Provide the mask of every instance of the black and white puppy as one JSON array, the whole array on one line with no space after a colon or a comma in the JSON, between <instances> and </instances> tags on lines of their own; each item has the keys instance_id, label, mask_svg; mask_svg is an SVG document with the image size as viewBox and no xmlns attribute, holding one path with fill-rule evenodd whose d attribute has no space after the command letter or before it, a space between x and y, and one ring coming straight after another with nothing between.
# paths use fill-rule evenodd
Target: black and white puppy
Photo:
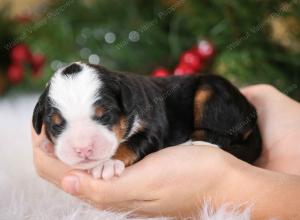
<instances>
[{"instance_id":1,"label":"black and white puppy","mask_svg":"<svg viewBox=\"0 0 300 220\"><path fill-rule=\"evenodd\" d=\"M94 177L107 179L122 174L124 167L134 163L149 154L166 147L180 144L190 140L200 140L215 144L239 158L250 163L257 159L261 151L261 139L257 124L256 112L254 108L239 91L229 82L220 76L212 75L198 75L182 77L155 78L110 71L101 66L97 66L84 63L76 62L56 72L47 85L34 110L33 117L33 124L35 131L39 134L44 123L48 139L54 144L56 156L65 163L76 168L90 170Z\"/></svg>"}]
</instances>

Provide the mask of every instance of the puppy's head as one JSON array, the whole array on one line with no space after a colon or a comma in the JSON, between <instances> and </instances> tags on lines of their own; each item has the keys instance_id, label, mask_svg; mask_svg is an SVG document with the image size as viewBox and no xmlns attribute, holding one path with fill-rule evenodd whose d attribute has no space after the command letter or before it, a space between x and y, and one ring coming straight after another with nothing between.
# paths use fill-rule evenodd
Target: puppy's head
<instances>
[{"instance_id":1,"label":"puppy's head","mask_svg":"<svg viewBox=\"0 0 300 220\"><path fill-rule=\"evenodd\" d=\"M103 68L97 67L82 63L74 63L63 69L58 70L53 76L39 100L34 110L33 117L33 124L35 131L39 134L41 131L42 124L44 124L48 138L54 143L56 156L65 163L77 168L84 169L92 168L98 164L107 160L113 156L119 144L125 137L125 133L128 133L127 129L125 116L131 110L132 106L129 100L130 92L127 88L123 88L116 76Z\"/></svg>"}]
</instances>

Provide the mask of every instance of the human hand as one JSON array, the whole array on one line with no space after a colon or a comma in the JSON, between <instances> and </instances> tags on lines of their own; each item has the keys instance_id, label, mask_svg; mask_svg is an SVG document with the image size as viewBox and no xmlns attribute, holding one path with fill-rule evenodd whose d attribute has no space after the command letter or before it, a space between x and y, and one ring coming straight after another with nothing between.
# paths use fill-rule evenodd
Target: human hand
<instances>
[{"instance_id":1,"label":"human hand","mask_svg":"<svg viewBox=\"0 0 300 220\"><path fill-rule=\"evenodd\" d=\"M38 137L32 128L32 131L35 166L39 175L70 193L87 201L100 209L108 208L120 211L136 210L137 213L149 215L174 215L189 216L199 211L199 208L205 199L213 197L215 202L217 196L222 196L226 185L233 180L232 176L235 158L222 150L209 146L178 146L162 150L148 156L141 161L127 168L121 176L107 181L95 179L85 172L73 170L69 167L54 157L50 156L41 149L40 145L47 146L48 152L51 146L43 132Z\"/></svg>"},{"instance_id":2,"label":"human hand","mask_svg":"<svg viewBox=\"0 0 300 220\"><path fill-rule=\"evenodd\" d=\"M48 139L45 134L45 129L43 125L42 130L40 135L37 135L36 133L32 126L31 128L31 132L33 149L33 160L35 168L39 176L54 184L60 188L61 182L60 180L64 177L63 176L69 171L73 169L64 163L57 159L54 154L54 148L50 141Z\"/></svg>"},{"instance_id":3,"label":"human hand","mask_svg":"<svg viewBox=\"0 0 300 220\"><path fill-rule=\"evenodd\" d=\"M41 150L40 145L51 151L52 147L43 132L38 137L32 129L35 165L39 175L70 193L83 199L100 208L108 208L120 211L133 210L139 214L154 215L189 216L198 211L206 198L211 199L214 207L226 201L238 204L254 200L253 215L259 219L270 217L268 214L272 213L276 216L290 217L297 213L298 207L295 202L299 192L299 180L291 176L284 176L251 166L216 148L205 146L179 146L165 149L150 155L141 161L127 168L121 177L108 181L96 180L86 173L73 170L52 156L48 156L45 152ZM293 132L292 123L287 123L279 119L281 124L273 131L275 125L273 117L269 117L267 112L271 110L266 107L274 107L275 100L265 105L267 101L277 97L280 103L297 108L298 104L287 98L275 90L271 93L270 88L256 88L257 91L251 89L256 87L249 87L243 90L248 99L257 107L259 118L259 123L264 141L264 152L262 158L269 153L276 152L276 143L272 142L272 136L284 137L279 135L286 130L281 127L291 125L288 130ZM281 209L273 202L274 198L291 208L289 210ZM257 97L260 92L265 94L273 94L272 98L266 98L262 99ZM270 168L270 163L260 165L266 168ZM280 116L279 112L271 111L271 114ZM289 109L288 114L292 115L293 111ZM266 153L266 149L272 149L271 151ZM283 192L282 189L290 189ZM290 140L286 139L286 143Z\"/></svg>"},{"instance_id":4,"label":"human hand","mask_svg":"<svg viewBox=\"0 0 300 220\"><path fill-rule=\"evenodd\" d=\"M299 137L300 131L300 104L277 90L273 87L268 85L257 85L248 87L241 90L242 92L247 98L256 108L258 115L258 122L262 136L263 144L263 152L256 164L260 167L292 174L300 175L300 141Z\"/></svg>"}]
</instances>

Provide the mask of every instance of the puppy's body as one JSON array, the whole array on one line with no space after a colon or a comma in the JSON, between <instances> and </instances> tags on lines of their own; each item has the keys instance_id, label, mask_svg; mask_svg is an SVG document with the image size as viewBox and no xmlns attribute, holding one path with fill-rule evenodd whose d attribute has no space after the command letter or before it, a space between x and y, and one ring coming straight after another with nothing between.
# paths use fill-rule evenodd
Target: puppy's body
<instances>
[{"instance_id":1,"label":"puppy's body","mask_svg":"<svg viewBox=\"0 0 300 220\"><path fill-rule=\"evenodd\" d=\"M256 122L256 112L254 108L236 88L226 80L216 75L199 75L183 77L155 78L112 72L102 67L79 63L75 63L64 69L57 72L41 97L34 113L33 122L35 129L39 134L42 123L45 123L47 136L57 145L57 156L65 162L78 168L91 168L100 164L100 168L95 170L95 176L103 176L103 169L102 164L108 161L113 170L122 170L121 161L126 165L130 165L149 154L165 147L177 145L191 139L206 141L217 145L241 159L248 162L253 162L259 156L261 149L261 141L259 132ZM77 139L77 143L72 142L72 138ZM84 159L83 163L78 158ZM70 158L68 154L74 154ZM112 176L111 171L108 176Z\"/></svg>"},{"instance_id":2,"label":"puppy's body","mask_svg":"<svg viewBox=\"0 0 300 220\"><path fill-rule=\"evenodd\" d=\"M191 139L206 141L217 145L241 159L248 162L254 162L260 154L261 142L259 131L256 122L256 112L254 108L236 88L226 80L217 75L198 75L183 77L153 78L132 75L122 75L123 80L129 87L134 88L129 98L133 100L135 107L132 113L132 118L137 115L143 125L138 132L127 140L128 147L136 154L139 160L148 154L168 146L178 145ZM134 119L128 121L133 125Z\"/></svg>"}]
</instances>

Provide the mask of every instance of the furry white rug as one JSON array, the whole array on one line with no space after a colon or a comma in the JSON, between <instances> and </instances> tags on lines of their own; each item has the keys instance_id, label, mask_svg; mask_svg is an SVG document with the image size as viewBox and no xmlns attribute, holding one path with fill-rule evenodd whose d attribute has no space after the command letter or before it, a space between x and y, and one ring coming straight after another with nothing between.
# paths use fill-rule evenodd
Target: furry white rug
<instances>
[{"instance_id":1,"label":"furry white rug","mask_svg":"<svg viewBox=\"0 0 300 220\"><path fill-rule=\"evenodd\" d=\"M99 211L59 190L50 184L38 177L35 173L32 161L32 156L30 136L30 123L33 108L38 96L32 95L7 98L0 100L0 198L0 220L22 220L26 219L31 220L80 220L84 219L95 220L122 220L133 219L128 217L126 213L120 214L107 211ZM249 208L242 211L238 208L235 209L229 206L225 205L216 210L211 210L207 202L199 212L199 216L195 219L208 220L250 220L250 210ZM167 218L158 218L162 220Z\"/></svg>"}]
</instances>

